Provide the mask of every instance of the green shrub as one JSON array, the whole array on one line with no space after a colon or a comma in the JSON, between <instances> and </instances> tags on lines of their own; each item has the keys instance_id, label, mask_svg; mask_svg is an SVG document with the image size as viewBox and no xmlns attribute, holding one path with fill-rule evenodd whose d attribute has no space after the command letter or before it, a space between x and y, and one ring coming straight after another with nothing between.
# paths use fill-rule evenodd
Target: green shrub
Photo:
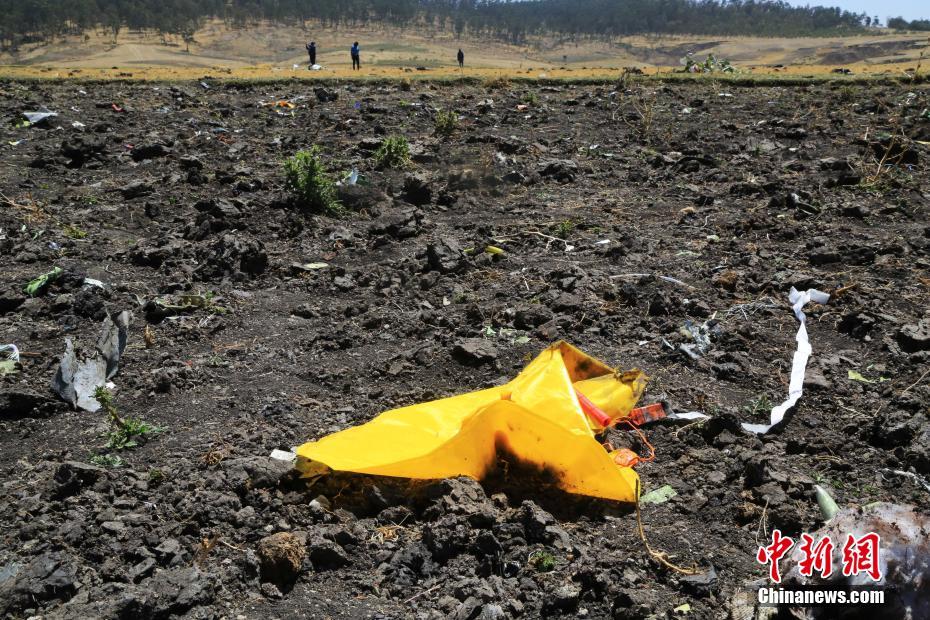
<instances>
[{"instance_id":1,"label":"green shrub","mask_svg":"<svg viewBox=\"0 0 930 620\"><path fill-rule=\"evenodd\" d=\"M285 186L295 200L303 207L318 213L337 214L341 212L342 208L337 196L335 183L326 172L322 161L320 148L315 146L310 149L298 151L295 155L284 162Z\"/></svg>"},{"instance_id":2,"label":"green shrub","mask_svg":"<svg viewBox=\"0 0 930 620\"><path fill-rule=\"evenodd\" d=\"M136 447L148 440L148 435L160 433L163 429L154 427L142 420L134 418L122 418L119 414L115 405L113 395L106 387L98 386L95 390L94 395L109 419L111 428L105 435L108 440L106 448L112 450L122 450Z\"/></svg>"},{"instance_id":3,"label":"green shrub","mask_svg":"<svg viewBox=\"0 0 930 620\"><path fill-rule=\"evenodd\" d=\"M529 562L538 572L550 572L555 569L556 563L556 557L546 550L534 552L530 557Z\"/></svg>"},{"instance_id":4,"label":"green shrub","mask_svg":"<svg viewBox=\"0 0 930 620\"><path fill-rule=\"evenodd\" d=\"M376 166L379 168L401 168L407 166L410 162L410 152L408 140L402 136L392 136L385 139L374 155Z\"/></svg>"},{"instance_id":5,"label":"green shrub","mask_svg":"<svg viewBox=\"0 0 930 620\"><path fill-rule=\"evenodd\" d=\"M435 131L437 135L448 136L455 132L458 127L458 116L453 110L438 110L435 117Z\"/></svg>"}]
</instances>

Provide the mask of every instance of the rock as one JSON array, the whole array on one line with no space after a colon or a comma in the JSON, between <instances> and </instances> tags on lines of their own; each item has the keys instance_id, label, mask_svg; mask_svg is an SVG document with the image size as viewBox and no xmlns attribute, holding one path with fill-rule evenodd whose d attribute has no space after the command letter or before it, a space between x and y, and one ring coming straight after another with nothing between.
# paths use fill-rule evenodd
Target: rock
<instances>
[{"instance_id":1,"label":"rock","mask_svg":"<svg viewBox=\"0 0 930 620\"><path fill-rule=\"evenodd\" d=\"M413 209L406 209L400 212L387 214L373 221L369 226L369 235L388 235L400 239L413 237L419 234L420 230L420 223L419 212Z\"/></svg>"},{"instance_id":2,"label":"rock","mask_svg":"<svg viewBox=\"0 0 930 620\"><path fill-rule=\"evenodd\" d=\"M77 590L76 573L70 557L60 552L48 552L34 558L24 566L14 563L0 569L0 574L5 577L0 582L0 613L6 614L16 610L21 610L34 605L36 601L59 600L69 600Z\"/></svg>"},{"instance_id":3,"label":"rock","mask_svg":"<svg viewBox=\"0 0 930 620\"><path fill-rule=\"evenodd\" d=\"M132 182L131 182L120 190L123 197L127 199L131 199L150 194L154 192L154 188L149 184L141 180L137 180Z\"/></svg>"},{"instance_id":4,"label":"rock","mask_svg":"<svg viewBox=\"0 0 930 620\"><path fill-rule=\"evenodd\" d=\"M476 366L495 362L499 354L496 348L487 340L480 338L467 338L456 343L452 350L453 358L465 365Z\"/></svg>"},{"instance_id":5,"label":"rock","mask_svg":"<svg viewBox=\"0 0 930 620\"><path fill-rule=\"evenodd\" d=\"M204 281L229 277L236 279L241 279L258 276L264 272L268 265L268 257L261 242L248 235L240 233L230 233L224 235L211 245L198 251L198 257L201 263L194 273L196 278Z\"/></svg>"},{"instance_id":6,"label":"rock","mask_svg":"<svg viewBox=\"0 0 930 620\"><path fill-rule=\"evenodd\" d=\"M707 596L716 590L718 586L718 580L715 568L712 565L707 567L704 571L695 575L688 575L681 578L680 582L684 589L696 596Z\"/></svg>"},{"instance_id":7,"label":"rock","mask_svg":"<svg viewBox=\"0 0 930 620\"><path fill-rule=\"evenodd\" d=\"M151 575L156 565L156 562L154 558L145 558L130 569L127 575L129 581L135 583L142 579Z\"/></svg>"},{"instance_id":8,"label":"rock","mask_svg":"<svg viewBox=\"0 0 930 620\"><path fill-rule=\"evenodd\" d=\"M164 157L171 153L171 149L165 145L160 143L156 143L152 144L140 145L134 147L130 152L132 159L137 162L149 159Z\"/></svg>"},{"instance_id":9,"label":"rock","mask_svg":"<svg viewBox=\"0 0 930 620\"><path fill-rule=\"evenodd\" d=\"M235 489L242 492L252 489L276 488L283 479L292 475L293 469L292 465L288 462L275 459L265 456L254 456L225 460L221 462L221 468L225 475L228 483Z\"/></svg>"},{"instance_id":10,"label":"rock","mask_svg":"<svg viewBox=\"0 0 930 620\"><path fill-rule=\"evenodd\" d=\"M195 567L180 567L163 571L142 583L150 594L153 604L153 617L181 616L195 606L206 605L213 601L215 590L211 577Z\"/></svg>"},{"instance_id":11,"label":"rock","mask_svg":"<svg viewBox=\"0 0 930 620\"><path fill-rule=\"evenodd\" d=\"M204 166L203 162L198 158L194 156L188 155L180 157L179 162L180 166L184 169L191 170L202 170Z\"/></svg>"},{"instance_id":12,"label":"rock","mask_svg":"<svg viewBox=\"0 0 930 620\"><path fill-rule=\"evenodd\" d=\"M82 489L91 486L101 478L106 476L106 469L94 465L73 461L68 461L58 466L53 477L53 481L56 486L52 496L58 500L75 494Z\"/></svg>"},{"instance_id":13,"label":"rock","mask_svg":"<svg viewBox=\"0 0 930 620\"><path fill-rule=\"evenodd\" d=\"M424 172L411 172L405 174L403 188L404 199L413 204L419 206L429 203L432 198L431 181L429 175Z\"/></svg>"},{"instance_id":14,"label":"rock","mask_svg":"<svg viewBox=\"0 0 930 620\"><path fill-rule=\"evenodd\" d=\"M257 551L260 563L261 577L263 581L270 582L281 588L288 589L292 586L300 572L306 552L304 540L294 534L287 532L280 532L259 540Z\"/></svg>"},{"instance_id":15,"label":"rock","mask_svg":"<svg viewBox=\"0 0 930 620\"><path fill-rule=\"evenodd\" d=\"M59 407L58 401L45 396L26 391L5 387L0 393L0 419L17 419L29 417L40 417L49 414Z\"/></svg>"},{"instance_id":16,"label":"rock","mask_svg":"<svg viewBox=\"0 0 930 620\"><path fill-rule=\"evenodd\" d=\"M527 330L531 330L549 321L553 318L553 313L546 306L539 304L527 304L516 308L514 316L514 326L518 329Z\"/></svg>"},{"instance_id":17,"label":"rock","mask_svg":"<svg viewBox=\"0 0 930 620\"><path fill-rule=\"evenodd\" d=\"M261 584L260 589L261 593L266 597L272 599L282 599L284 596L280 589L274 584L270 582L265 582Z\"/></svg>"},{"instance_id":18,"label":"rock","mask_svg":"<svg viewBox=\"0 0 930 620\"><path fill-rule=\"evenodd\" d=\"M445 515L433 523L428 524L423 531L423 541L436 561L442 563L470 548L473 541L473 533L464 519L455 515Z\"/></svg>"},{"instance_id":19,"label":"rock","mask_svg":"<svg viewBox=\"0 0 930 620\"><path fill-rule=\"evenodd\" d=\"M853 311L845 314L841 319L838 325L838 330L841 332L857 338L862 338L870 334L877 323L877 318L868 312L860 311Z\"/></svg>"},{"instance_id":20,"label":"rock","mask_svg":"<svg viewBox=\"0 0 930 620\"><path fill-rule=\"evenodd\" d=\"M459 605L453 616L454 620L473 620L478 617L481 611L481 601L475 597L469 597Z\"/></svg>"},{"instance_id":21,"label":"rock","mask_svg":"<svg viewBox=\"0 0 930 620\"><path fill-rule=\"evenodd\" d=\"M525 530L527 541L532 542L545 542L549 536L546 530L548 527L557 525L555 518L532 501L526 500L521 505L519 515L519 519Z\"/></svg>"},{"instance_id":22,"label":"rock","mask_svg":"<svg viewBox=\"0 0 930 620\"><path fill-rule=\"evenodd\" d=\"M390 204L390 198L380 189L373 185L365 185L357 184L353 185L343 184L337 187L337 197L340 203L347 209L358 212L365 211L370 214L375 215Z\"/></svg>"},{"instance_id":23,"label":"rock","mask_svg":"<svg viewBox=\"0 0 930 620\"><path fill-rule=\"evenodd\" d=\"M821 369L814 367L808 367L804 379L803 386L805 389L822 390L827 391L833 389L833 384L825 376Z\"/></svg>"},{"instance_id":24,"label":"rock","mask_svg":"<svg viewBox=\"0 0 930 620\"><path fill-rule=\"evenodd\" d=\"M910 353L914 353L920 351L930 350L930 319L922 319L917 323L903 326L899 331L897 337L897 341L903 351Z\"/></svg>"},{"instance_id":25,"label":"rock","mask_svg":"<svg viewBox=\"0 0 930 620\"><path fill-rule=\"evenodd\" d=\"M427 246L427 263L428 269L439 271L441 273L452 273L462 271L467 265L463 251L460 245L453 239L449 237L441 237L437 242L431 243Z\"/></svg>"},{"instance_id":26,"label":"rock","mask_svg":"<svg viewBox=\"0 0 930 620\"><path fill-rule=\"evenodd\" d=\"M178 540L173 538L168 538L156 547L154 550L156 557L167 563L183 553L181 546Z\"/></svg>"},{"instance_id":27,"label":"rock","mask_svg":"<svg viewBox=\"0 0 930 620\"><path fill-rule=\"evenodd\" d=\"M313 90L319 102L323 103L335 101L339 98L338 92L334 90L329 89L322 87L318 87Z\"/></svg>"},{"instance_id":28,"label":"rock","mask_svg":"<svg viewBox=\"0 0 930 620\"><path fill-rule=\"evenodd\" d=\"M97 138L81 134L72 137L62 142L60 150L63 155L71 160L69 166L79 168L92 159L98 157L103 154L105 150L106 142L104 138Z\"/></svg>"},{"instance_id":29,"label":"rock","mask_svg":"<svg viewBox=\"0 0 930 620\"><path fill-rule=\"evenodd\" d=\"M308 554L315 570L337 569L350 564L351 559L344 549L337 543L321 536L314 536L307 543Z\"/></svg>"},{"instance_id":30,"label":"rock","mask_svg":"<svg viewBox=\"0 0 930 620\"><path fill-rule=\"evenodd\" d=\"M499 620L505 617L505 613L503 609L500 605L488 603L483 606L479 615L479 620Z\"/></svg>"},{"instance_id":31,"label":"rock","mask_svg":"<svg viewBox=\"0 0 930 620\"><path fill-rule=\"evenodd\" d=\"M556 613L563 613L573 611L577 607L580 596L580 589L572 585L563 585L547 596L543 603L542 610L544 616Z\"/></svg>"},{"instance_id":32,"label":"rock","mask_svg":"<svg viewBox=\"0 0 930 620\"><path fill-rule=\"evenodd\" d=\"M538 171L541 176L546 177L551 177L561 182L573 182L579 170L577 163L573 160L544 160L538 166Z\"/></svg>"}]
</instances>

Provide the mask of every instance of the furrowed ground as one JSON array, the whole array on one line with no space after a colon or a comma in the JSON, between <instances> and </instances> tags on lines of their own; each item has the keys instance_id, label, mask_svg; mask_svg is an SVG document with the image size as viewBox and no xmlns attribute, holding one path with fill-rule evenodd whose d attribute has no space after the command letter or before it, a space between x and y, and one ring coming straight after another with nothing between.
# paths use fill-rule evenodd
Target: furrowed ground
<instances>
[{"instance_id":1,"label":"furrowed ground","mask_svg":"<svg viewBox=\"0 0 930 620\"><path fill-rule=\"evenodd\" d=\"M887 500L930 509L930 498L917 477L930 476L928 249L926 142L930 141L927 86L905 83L742 87L709 79L690 83L560 84L457 83L7 82L0 84L0 286L0 342L19 346L22 368L0 378L0 613L8 617L91 618L581 617L745 617L738 594L766 575L754 554L775 526L792 536L820 525L813 485L827 486L842 507ZM644 429L658 456L638 469L646 491L670 484L678 494L665 503L642 505L642 519L651 545L680 565L714 569L713 578L686 578L649 558L630 506L569 497L514 477L483 486L467 479L418 484L356 476L330 477L308 487L267 455L369 420L383 410L499 384L560 338L619 368L641 368L652 378L644 401L712 414L704 424L658 423ZM68 337L86 351L97 341L104 317L125 310L134 315L112 395L119 414L157 427L137 449L106 449L107 416L69 409L48 388ZM761 421L786 394L797 323L786 300L791 286L834 293L829 304L806 307L813 354L801 402L783 427L763 437L742 433L739 421ZM345 210L338 216L311 214L294 207L284 189L283 160L315 144L334 179L358 169L360 182L338 189ZM377 167L374 154L389 135L407 138L411 162L398 168ZM294 566L264 538L286 531L308 554ZM712 344L697 360L678 347L694 343L685 322L709 328ZM64 273L33 298L22 292L27 282L59 266ZM24 127L23 114L45 106L59 115ZM646 451L633 434L611 430L611 443ZM458 114L448 134L436 134L439 109ZM261 106L288 98L296 108Z\"/></svg>"}]
</instances>

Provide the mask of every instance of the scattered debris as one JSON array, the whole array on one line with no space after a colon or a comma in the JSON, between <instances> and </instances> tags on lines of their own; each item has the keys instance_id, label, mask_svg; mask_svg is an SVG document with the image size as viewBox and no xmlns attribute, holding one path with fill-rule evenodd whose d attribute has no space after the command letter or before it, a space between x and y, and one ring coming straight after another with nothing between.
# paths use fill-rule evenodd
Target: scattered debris
<instances>
[{"instance_id":1,"label":"scattered debris","mask_svg":"<svg viewBox=\"0 0 930 620\"><path fill-rule=\"evenodd\" d=\"M50 284L55 281L64 273L62 269L56 266L53 270L39 276L28 283L23 289L25 293L32 297L36 297L44 293Z\"/></svg>"},{"instance_id":2,"label":"scattered debris","mask_svg":"<svg viewBox=\"0 0 930 620\"><path fill-rule=\"evenodd\" d=\"M640 502L648 504L659 504L664 503L678 495L674 488L669 485L665 485L645 494L640 497Z\"/></svg>"},{"instance_id":3,"label":"scattered debris","mask_svg":"<svg viewBox=\"0 0 930 620\"><path fill-rule=\"evenodd\" d=\"M789 301L792 305L792 309L800 325L796 336L797 348L793 358L791 374L787 399L783 403L771 409L770 424L743 423L742 427L749 432L760 434L766 433L783 420L786 412L794 406L803 394L803 385L807 363L812 351L806 328L806 316L802 309L810 302L825 304L831 299L829 295L815 289L809 289L805 292L800 292L792 287L789 296Z\"/></svg>"},{"instance_id":4,"label":"scattered debris","mask_svg":"<svg viewBox=\"0 0 930 620\"><path fill-rule=\"evenodd\" d=\"M66 348L52 382L52 389L64 400L73 406L91 412L97 411L101 406L94 395L96 389L105 385L117 373L119 360L126 346L128 335L129 312L123 311L114 320L107 316L104 320L101 336L97 343L93 354L79 358L76 353L71 338L66 338Z\"/></svg>"},{"instance_id":5,"label":"scattered debris","mask_svg":"<svg viewBox=\"0 0 930 620\"><path fill-rule=\"evenodd\" d=\"M369 423L304 444L297 449L297 467L308 477L319 477L330 471L377 472L381 475L426 479L466 475L479 480L495 469L498 457L516 461L558 473L552 483L569 492L624 501L635 501L638 479L631 467L618 467L609 453L594 439L593 431L602 428L578 401L583 397L609 425L626 417L644 389L645 379L640 372L619 373L562 341L546 349L513 380L503 386L383 413ZM486 347L486 341L477 339L476 346ZM533 407L536 402L546 402L543 408Z\"/></svg>"},{"instance_id":6,"label":"scattered debris","mask_svg":"<svg viewBox=\"0 0 930 620\"><path fill-rule=\"evenodd\" d=\"M46 108L42 107L39 111L33 112L24 112L23 114L31 125L36 125L42 123L50 118L58 116L58 113L50 111Z\"/></svg>"}]
</instances>

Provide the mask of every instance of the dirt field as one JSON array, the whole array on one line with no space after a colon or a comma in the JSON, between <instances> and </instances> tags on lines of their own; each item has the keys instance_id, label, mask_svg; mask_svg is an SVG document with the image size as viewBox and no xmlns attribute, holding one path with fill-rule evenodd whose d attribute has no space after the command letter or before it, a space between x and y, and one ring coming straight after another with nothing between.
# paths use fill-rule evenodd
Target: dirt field
<instances>
[{"instance_id":1,"label":"dirt field","mask_svg":"<svg viewBox=\"0 0 930 620\"><path fill-rule=\"evenodd\" d=\"M153 84L1 83L0 344L15 343L22 352L21 369L0 378L0 616L15 618L256 618L753 617L739 595L766 577L755 552L776 526L794 537L821 524L813 487L821 483L847 508L885 499L930 510L930 496L920 480L930 476L930 361L927 87L916 85L733 88L710 80L689 84L488 88L446 84L241 85L209 81ZM382 410L499 384L560 338L622 369L640 367L652 378L644 401L711 414L703 424L659 423L645 428L658 458L637 468L647 491L670 484L678 494L666 503L642 505L642 519L651 545L679 565L700 567L704 576L691 579L661 566L646 553L631 506L568 497L514 475L483 486L464 478L417 485L355 476L327 477L309 488L267 455L369 420ZM133 314L113 393L120 417L141 419L160 429L138 448L107 450L107 416L71 410L49 388L68 337L85 352L94 346L106 316L126 310ZM347 213L335 218L301 212L283 191L282 160L316 143L334 176L358 169L362 181L339 191ZM791 286L834 293L829 304L807 306L812 357L802 400L783 428L761 437L742 432L739 421L766 421L768 408L785 398L797 324L786 299ZM410 140L412 161L405 169L376 169L372 152L392 133ZM710 329L710 346L695 359L681 352L687 320ZM434 135L436 108L456 110L461 120L451 138ZM22 287L56 266L63 274L31 298ZM59 116L24 127L22 113L45 105ZM635 434L616 430L605 439L645 452ZM287 97L297 105L292 111L259 105ZM493 244L505 253L464 252Z\"/></svg>"},{"instance_id":2,"label":"dirt field","mask_svg":"<svg viewBox=\"0 0 930 620\"><path fill-rule=\"evenodd\" d=\"M0 54L0 76L13 77L45 76L116 77L129 73L152 79L195 79L205 75L243 77L286 77L307 75L304 45L310 38L317 41L322 69L311 77L397 77L411 72L432 77L460 76L455 58L458 47L466 53L466 75L483 75L597 77L614 75L624 67L635 66L650 73L681 69L681 59L690 51L701 59L710 53L733 61L743 72L765 74L778 73L826 74L841 66L859 74L901 75L906 69L914 69L930 45L927 36L886 32L854 37L812 38L729 38L654 36L621 37L611 41L536 38L520 48L493 40L458 39L449 34L383 29L336 30L262 25L244 30L231 30L216 22L199 31L190 47L178 39L165 40L153 34L122 33L115 42L112 35L93 32L84 37L66 37L48 45L27 45L15 54ZM347 49L354 39L362 43L363 71L352 73Z\"/></svg>"}]
</instances>

